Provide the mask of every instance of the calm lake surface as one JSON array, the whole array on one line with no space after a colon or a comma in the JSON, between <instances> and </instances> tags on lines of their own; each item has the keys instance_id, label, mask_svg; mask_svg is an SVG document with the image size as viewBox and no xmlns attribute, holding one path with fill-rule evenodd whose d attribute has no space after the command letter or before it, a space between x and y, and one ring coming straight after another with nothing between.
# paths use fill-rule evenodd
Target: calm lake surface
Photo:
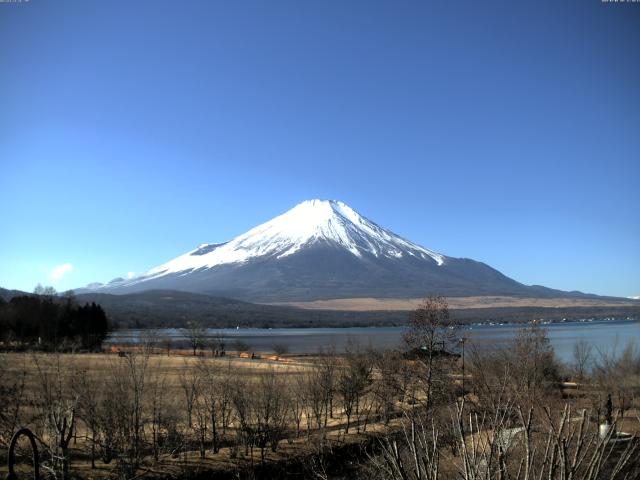
<instances>
[{"instance_id":1,"label":"calm lake surface","mask_svg":"<svg viewBox=\"0 0 640 480\"><path fill-rule=\"evenodd\" d=\"M354 327L352 328L293 328L271 329L250 328L242 329L211 329L206 332L210 335L220 334L225 337L228 349L233 351L235 342L242 342L254 351L272 351L275 345L285 345L290 353L315 353L322 349L334 347L338 351L343 351L350 341L356 341L363 346L370 346L378 349L400 347L405 327ZM601 351L611 352L622 349L630 341L636 341L640 347L640 322L632 320L611 320L556 323L544 325L558 358L564 361L570 361L572 357L573 347L578 340L585 340ZM498 348L506 345L524 325L505 324L503 325L477 325L461 327L458 334L467 338L467 347L474 345L480 348ZM119 330L112 333L107 341L109 343L136 343L150 335L156 342L169 337L177 344L184 340L184 329L160 329L151 331L147 330Z\"/></svg>"}]
</instances>

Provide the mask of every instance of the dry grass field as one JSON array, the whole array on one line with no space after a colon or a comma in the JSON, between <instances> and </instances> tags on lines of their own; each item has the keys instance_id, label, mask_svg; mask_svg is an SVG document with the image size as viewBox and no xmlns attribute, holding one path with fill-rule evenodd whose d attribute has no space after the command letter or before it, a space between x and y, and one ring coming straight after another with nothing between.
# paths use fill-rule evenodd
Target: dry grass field
<instances>
[{"instance_id":1,"label":"dry grass field","mask_svg":"<svg viewBox=\"0 0 640 480\"><path fill-rule=\"evenodd\" d=\"M181 376L186 371L204 366L222 371L227 370L232 371L234 376L255 379L266 370L273 369L280 375L292 376L313 367L313 357L290 357L283 361L260 359L240 358L234 354L223 357L213 358L207 355L192 356L186 350L180 351L175 350L169 355L162 353L149 354L146 374L149 378L160 376L166 380L166 387L171 394L177 395ZM109 377L110 373L121 366L124 359L117 354L107 353L60 354L36 353L5 353L0 355L5 376L14 376L26 372L27 383L25 388L32 392L36 390L40 370L52 372L59 362L62 370L68 373L77 373L96 381Z\"/></svg>"},{"instance_id":2,"label":"dry grass field","mask_svg":"<svg viewBox=\"0 0 640 480\"><path fill-rule=\"evenodd\" d=\"M446 298L450 309L521 307L548 307L553 308L586 307L639 306L639 301L629 300L562 298L523 298L500 296L475 296L471 297L452 297ZM295 302L279 303L279 305L287 305L307 309L353 311L408 311L415 310L424 299L418 298L403 299L399 298L347 298L345 299L334 299L305 302Z\"/></svg>"},{"instance_id":3,"label":"dry grass field","mask_svg":"<svg viewBox=\"0 0 640 480\"><path fill-rule=\"evenodd\" d=\"M470 350L465 370L466 390L462 389L461 359L450 355L409 358L397 352L373 352L356 346L343 354L274 357L268 353L243 359L237 351L217 358L209 351L167 350L146 346L105 353L0 353L0 392L3 408L0 414L0 455L3 465L9 437L20 426L27 426L38 436L43 472L50 478L174 479L191 477L228 478L358 478L395 480L400 478L473 479L465 469L482 465L496 473L501 469L517 471L529 443L538 456L534 468L573 468L557 456L544 457L545 445L566 444L568 449L583 449L591 454L640 459L640 353L629 346L622 355L593 361L590 374L576 366L557 365L544 330L533 326L517 335L511 348L481 354ZM631 435L629 442L614 450L598 440L598 429L609 413L614 417L617 431ZM400 473L403 468L434 468L440 473L432 476ZM624 472L640 472L640 461L633 460ZM22 456L21 471L29 472L29 465ZM602 460L604 472L611 468L610 462ZM592 480L606 477L577 477Z\"/></svg>"},{"instance_id":4,"label":"dry grass field","mask_svg":"<svg viewBox=\"0 0 640 480\"><path fill-rule=\"evenodd\" d=\"M323 363L337 379L340 360L336 357L329 361L311 356L299 357L289 356L275 360L264 358L242 358L235 352L216 358L204 353L195 357L186 350L164 353L159 348L155 353L141 352L78 354L12 353L0 354L1 378L7 385L20 379L20 424L29 426L43 443L50 446L56 444L55 431L46 427L42 416L50 414L48 403L53 400L62 406L57 409L74 408L76 426L69 450L71 476L86 478L118 477L121 465L115 461L103 463L96 454L95 469L89 457L92 441L91 422L82 397L96 397L95 410L103 403L106 408L117 409L119 405L108 402L110 395L120 398L122 386L134 391L138 386L119 377L128 375L133 361L143 377L139 379L143 425L140 430L145 446L138 468L148 476L179 477L199 471L235 472L259 464L276 463L293 458L300 458L317 452L318 446L358 444L379 433L397 425L397 415L382 424L379 411L374 413L375 398L372 391L359 401L360 412L350 414L350 431L346 432L347 418L339 405L337 395L329 411L319 403L314 411L307 402L324 402L321 390L314 399L304 391L320 378L316 373ZM256 412L245 413L252 418L246 422L261 423L263 415L281 416L280 424L263 428L279 428L277 450L267 443L260 449L258 440L252 440L250 447L242 448L240 413L230 413L241 401L233 395L243 396L246 403L256 405ZM216 402L227 401L230 418L224 428L218 420L217 428L226 430L218 435L218 448L214 451L211 444L212 427L208 399L216 396ZM154 459L154 432L157 428L166 440L171 429L178 438L172 447L163 446ZM270 396L272 401L286 403L286 411L260 401L263 396ZM171 417L173 424L168 426L155 418L154 408L160 408L159 416ZM0 452L4 456L9 433L5 432ZM215 384L209 385L209 374L215 375ZM132 395L125 395L122 402L132 402ZM132 411L129 407L123 414L129 419ZM273 384L265 384L264 378L272 378ZM0 474L6 473L4 466L0 465ZM213 392L207 388L228 389ZM221 403L216 403L215 409L224 408ZM371 381L375 381L376 374L371 373ZM260 407L273 410L259 412Z\"/></svg>"}]
</instances>

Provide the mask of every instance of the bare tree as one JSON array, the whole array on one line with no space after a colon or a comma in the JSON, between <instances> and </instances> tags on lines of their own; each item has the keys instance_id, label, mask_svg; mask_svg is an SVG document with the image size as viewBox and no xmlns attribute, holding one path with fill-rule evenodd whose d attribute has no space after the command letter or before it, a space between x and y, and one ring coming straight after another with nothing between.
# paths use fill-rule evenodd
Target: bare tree
<instances>
[{"instance_id":1,"label":"bare tree","mask_svg":"<svg viewBox=\"0 0 640 480\"><path fill-rule=\"evenodd\" d=\"M10 440L13 434L21 424L25 424L25 407L27 406L25 401L26 385L28 374L25 362L13 371L9 371L5 368L0 368L0 403L3 407L0 410L0 447L7 448ZM8 357L4 354L0 354L0 365L8 365Z\"/></svg>"},{"instance_id":2,"label":"bare tree","mask_svg":"<svg viewBox=\"0 0 640 480\"><path fill-rule=\"evenodd\" d=\"M407 379L405 378L406 362L398 351L386 350L375 355L373 362L377 369L379 376L374 383L373 388L373 393L376 399L378 407L382 412L384 423L388 423L394 410L396 402L403 402Z\"/></svg>"},{"instance_id":3,"label":"bare tree","mask_svg":"<svg viewBox=\"0 0 640 480\"><path fill-rule=\"evenodd\" d=\"M302 418L307 414L307 424L310 417L306 403L307 395L307 389L306 378L301 370L295 372L294 381L289 384L290 410L291 416L296 428L296 438L300 437Z\"/></svg>"},{"instance_id":4,"label":"bare tree","mask_svg":"<svg viewBox=\"0 0 640 480\"><path fill-rule=\"evenodd\" d=\"M253 461L253 446L259 447L261 462L265 461L265 450L270 446L271 450L275 452L286 428L289 405L286 394L287 390L283 380L276 374L275 369L271 368L261 374L255 383L239 380L235 384L232 399L239 426L237 430L241 442L245 447L245 453L250 454Z\"/></svg>"},{"instance_id":5,"label":"bare tree","mask_svg":"<svg viewBox=\"0 0 640 480\"><path fill-rule=\"evenodd\" d=\"M172 348L173 348L173 338L170 336L166 336L162 338L161 343L162 346L165 351L167 356L170 356Z\"/></svg>"},{"instance_id":6,"label":"bare tree","mask_svg":"<svg viewBox=\"0 0 640 480\"><path fill-rule=\"evenodd\" d=\"M381 441L382 451L380 456L371 458L374 467L378 473L380 478L387 480L407 480L412 479L437 480L440 476L440 449L438 432L434 426L419 422L414 417L411 421L403 423L399 438L387 437Z\"/></svg>"},{"instance_id":7,"label":"bare tree","mask_svg":"<svg viewBox=\"0 0 640 480\"><path fill-rule=\"evenodd\" d=\"M336 373L337 367L335 349L332 347L325 352L321 352L317 364L317 373L316 378L322 399L323 404L322 409L324 412L324 426L326 427L329 418L333 418L333 403L336 390Z\"/></svg>"},{"instance_id":8,"label":"bare tree","mask_svg":"<svg viewBox=\"0 0 640 480\"><path fill-rule=\"evenodd\" d=\"M103 379L97 379L93 377L86 372L81 372L77 377L77 381L75 387L77 391L78 401L78 417L84 424L89 435L86 439L90 444L91 468L95 470L96 449L100 429L99 412L100 401L103 394Z\"/></svg>"},{"instance_id":9,"label":"bare tree","mask_svg":"<svg viewBox=\"0 0 640 480\"><path fill-rule=\"evenodd\" d=\"M447 366L450 366L450 355L456 344L457 337L455 331L456 325L450 315L447 302L444 298L435 296L425 299L422 303L413 313L410 319L408 329L404 336L405 344L416 359L421 368L420 378L426 399L425 406L428 411L433 404L435 397L442 394L450 383L446 374Z\"/></svg>"},{"instance_id":10,"label":"bare tree","mask_svg":"<svg viewBox=\"0 0 640 480\"><path fill-rule=\"evenodd\" d=\"M487 421L494 425L500 425L502 421L502 416L512 408L519 394L517 390L517 382L513 360L508 348L498 348L490 350L480 350L472 346L468 355L468 361L472 387L478 400L479 410L489 413Z\"/></svg>"},{"instance_id":11,"label":"bare tree","mask_svg":"<svg viewBox=\"0 0 640 480\"><path fill-rule=\"evenodd\" d=\"M109 464L113 459L119 456L123 423L126 419L125 408L122 396L124 392L120 389L114 388L113 377L104 379L104 388L105 390L103 395L96 395L96 422L97 428L95 445L99 450L99 454L105 464Z\"/></svg>"},{"instance_id":12,"label":"bare tree","mask_svg":"<svg viewBox=\"0 0 640 480\"><path fill-rule=\"evenodd\" d=\"M57 296L57 292L55 288L51 286L42 286L39 282L36 287L34 289L34 294L46 297L53 298L53 297Z\"/></svg>"},{"instance_id":13,"label":"bare tree","mask_svg":"<svg viewBox=\"0 0 640 480\"><path fill-rule=\"evenodd\" d=\"M372 365L368 356L354 348L350 348L346 353L345 357L346 361L339 373L337 383L337 390L342 400L343 410L346 417L345 433L349 433L350 422L353 415L359 416L361 400L371 380Z\"/></svg>"},{"instance_id":14,"label":"bare tree","mask_svg":"<svg viewBox=\"0 0 640 480\"><path fill-rule=\"evenodd\" d=\"M211 416L211 404L207 389L206 378L200 378L196 383L197 392L196 393L194 408L194 417L193 429L198 442L200 458L204 459L206 455L206 446L208 430L210 425L209 421L212 419L215 420L215 416ZM200 372L197 371L193 374L200 376Z\"/></svg>"},{"instance_id":15,"label":"bare tree","mask_svg":"<svg viewBox=\"0 0 640 480\"><path fill-rule=\"evenodd\" d=\"M500 424L487 425L485 416L467 412L462 401L457 402L452 414L452 424L456 433L458 455L452 458L454 469L445 474L441 460L442 442L439 430L434 421L413 416L406 421L399 438L391 437L382 442L382 456L372 458L380 477L388 480L458 478L465 480L532 480L536 479L563 480L577 479L592 480L601 479L618 480L634 478L640 473L637 456L640 451L639 438L630 438L626 444L618 447L612 437L613 428L604 438L590 425L587 412L583 411L576 416L568 404L553 414L550 409L542 409L538 415L533 408L503 405L510 411Z\"/></svg>"},{"instance_id":16,"label":"bare tree","mask_svg":"<svg viewBox=\"0 0 640 480\"><path fill-rule=\"evenodd\" d=\"M226 339L222 331L217 331L210 337L208 341L212 354L212 356L216 357L221 356L225 356L226 352L225 350L226 346Z\"/></svg>"},{"instance_id":17,"label":"bare tree","mask_svg":"<svg viewBox=\"0 0 640 480\"><path fill-rule=\"evenodd\" d=\"M219 380L219 404L222 432L222 437L224 437L230 425L232 418L232 399L233 385L236 380L231 364L231 360L228 361L227 367L220 372Z\"/></svg>"},{"instance_id":18,"label":"bare tree","mask_svg":"<svg viewBox=\"0 0 640 480\"><path fill-rule=\"evenodd\" d=\"M279 443L286 429L289 407L289 399L287 395L288 390L282 378L274 368L270 368L260 375L257 385L257 395L255 399L256 435L257 443L261 451L261 459L264 463L265 455L265 447L270 446L272 451L276 452Z\"/></svg>"},{"instance_id":19,"label":"bare tree","mask_svg":"<svg viewBox=\"0 0 640 480\"><path fill-rule=\"evenodd\" d=\"M231 395L231 399L237 420L236 433L238 437L238 443L244 446L246 456L251 452L251 459L253 462L253 449L255 438L255 412L253 408L252 398L255 394L255 387L242 378L237 378L233 385Z\"/></svg>"},{"instance_id":20,"label":"bare tree","mask_svg":"<svg viewBox=\"0 0 640 480\"><path fill-rule=\"evenodd\" d=\"M573 353L573 367L579 381L583 381L589 372L591 367L593 346L583 339L582 339L574 344Z\"/></svg>"},{"instance_id":21,"label":"bare tree","mask_svg":"<svg viewBox=\"0 0 640 480\"><path fill-rule=\"evenodd\" d=\"M611 394L617 407L623 416L633 403L640 390L640 352L635 341L631 340L625 346L620 353L617 343L611 350L599 350L596 358L593 363L593 377L600 389L590 396L599 404L598 408L601 410L603 401L606 394Z\"/></svg>"},{"instance_id":22,"label":"bare tree","mask_svg":"<svg viewBox=\"0 0 640 480\"><path fill-rule=\"evenodd\" d=\"M38 372L39 391L37 406L40 412L41 438L50 456L50 463L47 468L55 475L60 472L63 480L67 480L69 476L70 453L69 446L76 427L79 394L74 384L77 380L74 357L67 357L68 365L62 365L61 354L54 354L50 362L42 363L37 355L32 356Z\"/></svg>"},{"instance_id":23,"label":"bare tree","mask_svg":"<svg viewBox=\"0 0 640 480\"><path fill-rule=\"evenodd\" d=\"M289 346L283 343L277 343L272 346L273 353L274 352L277 356L282 356L288 353L289 351Z\"/></svg>"},{"instance_id":24,"label":"bare tree","mask_svg":"<svg viewBox=\"0 0 640 480\"><path fill-rule=\"evenodd\" d=\"M154 460L157 462L160 456L161 446L164 443L167 436L167 419L170 418L170 410L169 406L165 400L167 385L166 374L155 373L148 378L150 396L149 409L152 449Z\"/></svg>"},{"instance_id":25,"label":"bare tree","mask_svg":"<svg viewBox=\"0 0 640 480\"><path fill-rule=\"evenodd\" d=\"M199 322L191 321L184 330L185 336L190 346L193 351L193 355L196 356L199 349L203 348L205 343L206 335L206 329Z\"/></svg>"},{"instance_id":26,"label":"bare tree","mask_svg":"<svg viewBox=\"0 0 640 480\"><path fill-rule=\"evenodd\" d=\"M218 453L220 441L219 434L219 430L221 426L224 432L227 426L224 421L228 422L230 398L227 388L229 387L228 381L229 377L224 373L220 373L211 362L202 360L199 366L202 376L202 394L208 414L211 428L211 440L213 453Z\"/></svg>"},{"instance_id":27,"label":"bare tree","mask_svg":"<svg viewBox=\"0 0 640 480\"><path fill-rule=\"evenodd\" d=\"M206 370L201 362L196 368L185 362L185 366L180 376L180 384L184 397L184 404L187 415L186 422L187 429L193 432L198 442L200 457L204 458L206 454L206 442L210 416L212 412L212 407L208 382L210 380Z\"/></svg>"},{"instance_id":28,"label":"bare tree","mask_svg":"<svg viewBox=\"0 0 640 480\"><path fill-rule=\"evenodd\" d=\"M145 422L145 401L147 396L148 378L147 372L149 360L149 350L145 349L140 353L128 353L122 357L118 357L111 367L110 391L108 419L113 423L113 430L114 440L120 472L125 475L133 475L140 463L142 457L143 437Z\"/></svg>"},{"instance_id":29,"label":"bare tree","mask_svg":"<svg viewBox=\"0 0 640 480\"><path fill-rule=\"evenodd\" d=\"M326 401L326 389L322 381L323 373L318 369L305 371L304 378L304 382L301 386L305 393L305 402L308 407L310 414L306 414L309 431L310 425L312 418L315 422L315 427L320 430L324 425L323 421L325 417L325 411L328 404Z\"/></svg>"},{"instance_id":30,"label":"bare tree","mask_svg":"<svg viewBox=\"0 0 640 480\"><path fill-rule=\"evenodd\" d=\"M558 387L559 374L554 352L549 340L547 330L535 324L525 328L521 329L516 336L512 347L509 351L512 355L512 362L514 369L514 377L517 381L517 391L521 394L521 398L531 403L535 403L543 397L559 392Z\"/></svg>"}]
</instances>

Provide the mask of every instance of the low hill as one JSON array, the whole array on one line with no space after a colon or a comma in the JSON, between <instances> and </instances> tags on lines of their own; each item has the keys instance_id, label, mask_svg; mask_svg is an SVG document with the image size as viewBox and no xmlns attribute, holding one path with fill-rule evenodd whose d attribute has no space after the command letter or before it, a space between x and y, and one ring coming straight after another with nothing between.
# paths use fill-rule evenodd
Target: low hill
<instances>
[{"instance_id":1,"label":"low hill","mask_svg":"<svg viewBox=\"0 0 640 480\"><path fill-rule=\"evenodd\" d=\"M406 324L412 308L417 304L413 301L383 303L377 302L352 305L345 303L319 305L312 308L302 308L286 305L272 305L256 304L223 297L169 290L152 290L129 294L117 295L102 293L88 293L76 295L79 304L94 302L101 305L115 328L179 328L193 322L212 328L255 327L259 328L304 327L398 326ZM459 299L451 299L451 314L461 323L488 322L509 322L518 323L541 319L555 321L591 318L640 318L640 303L631 301L627 304L616 304L602 305L558 304L557 306L501 303L493 299L494 303L476 299L465 304ZM0 297L6 301L16 296L34 295L23 291L0 289ZM362 310L363 305L379 310Z\"/></svg>"},{"instance_id":2,"label":"low hill","mask_svg":"<svg viewBox=\"0 0 640 480\"><path fill-rule=\"evenodd\" d=\"M137 293L120 295L92 293L77 295L79 302L95 302L102 305L110 319L120 328L179 327L184 327L189 322L196 322L204 326L215 328L252 327L266 328L289 327L334 327L400 325L406 324L411 311L406 309L365 311L357 310L306 309L290 306L256 304L220 297L176 291L154 290ZM494 321L499 322L527 322L541 318L553 321L613 317L617 318L640 317L640 305L567 305L555 307L530 305L494 306L488 305L481 307L471 304L465 308L455 307L450 310L453 316L462 323Z\"/></svg>"}]
</instances>

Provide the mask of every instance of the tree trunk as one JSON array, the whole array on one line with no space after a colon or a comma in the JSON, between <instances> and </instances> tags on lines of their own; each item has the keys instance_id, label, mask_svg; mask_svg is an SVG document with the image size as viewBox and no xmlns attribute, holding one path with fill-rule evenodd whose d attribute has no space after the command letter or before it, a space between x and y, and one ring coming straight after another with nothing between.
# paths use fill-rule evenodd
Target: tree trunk
<instances>
[{"instance_id":1,"label":"tree trunk","mask_svg":"<svg viewBox=\"0 0 640 480\"><path fill-rule=\"evenodd\" d=\"M95 461L95 430L92 430L92 434L91 451L91 468L94 469L96 468Z\"/></svg>"},{"instance_id":2,"label":"tree trunk","mask_svg":"<svg viewBox=\"0 0 640 480\"><path fill-rule=\"evenodd\" d=\"M214 454L219 452L217 433L216 423L216 419L214 414L211 415L212 425L212 451Z\"/></svg>"}]
</instances>

